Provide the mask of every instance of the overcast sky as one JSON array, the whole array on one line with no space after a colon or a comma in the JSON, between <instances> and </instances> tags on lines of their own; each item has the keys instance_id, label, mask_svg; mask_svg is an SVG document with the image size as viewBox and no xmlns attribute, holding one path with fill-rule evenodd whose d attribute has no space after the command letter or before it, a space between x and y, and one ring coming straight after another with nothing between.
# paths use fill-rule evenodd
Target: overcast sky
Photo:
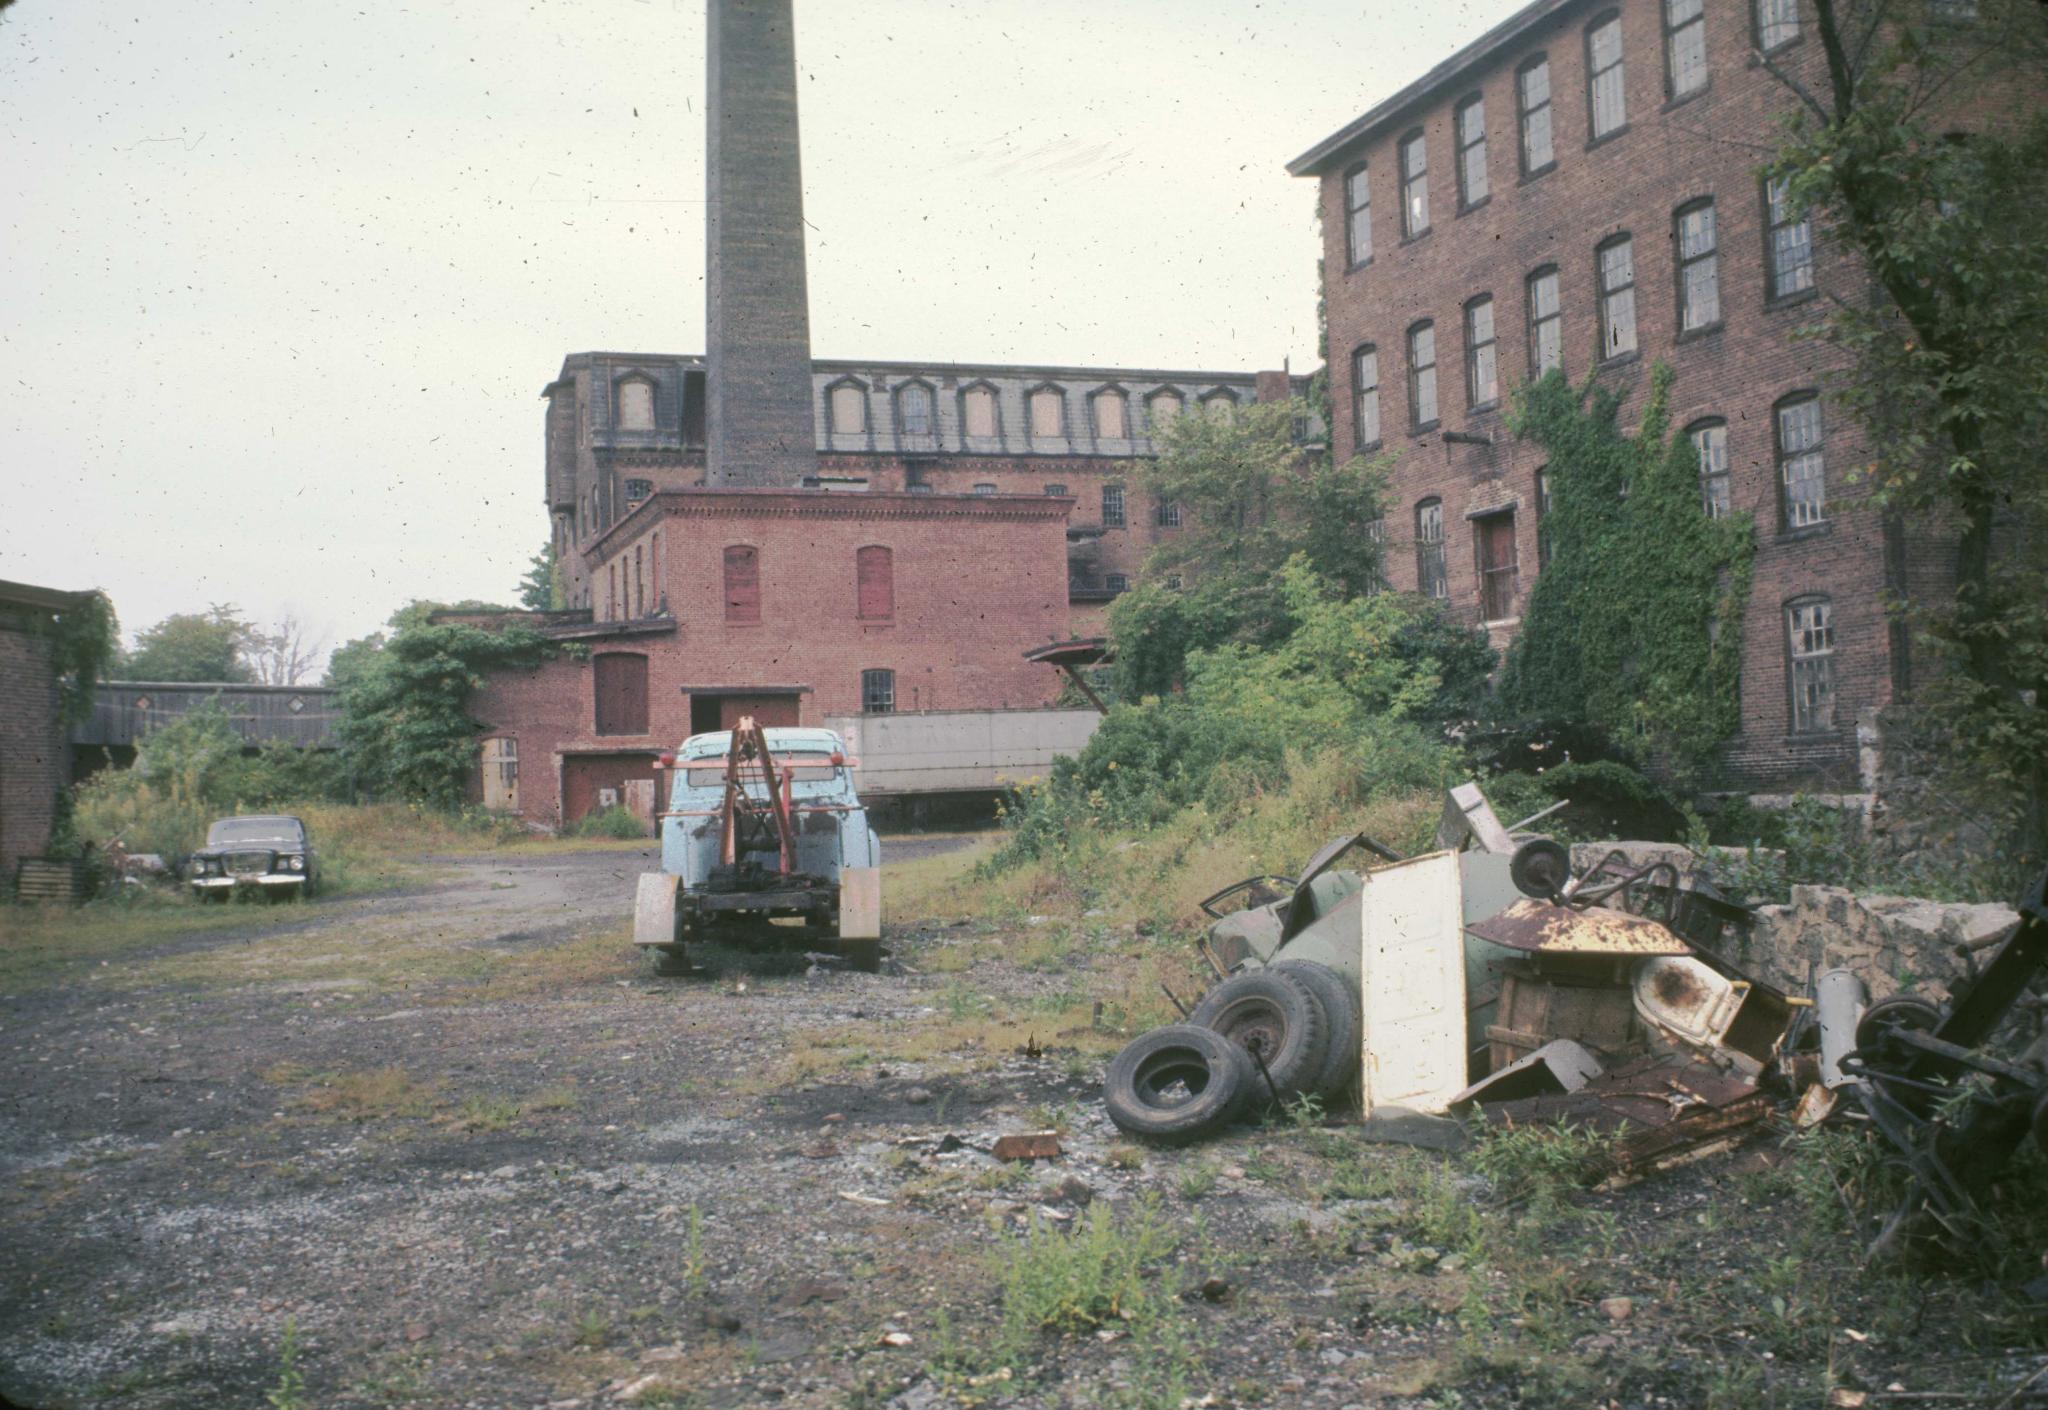
<instances>
[{"instance_id":1,"label":"overcast sky","mask_svg":"<svg viewBox=\"0 0 2048 1410\"><path fill-rule=\"evenodd\" d=\"M0 386L0 578L110 592L126 630L223 602L265 621L294 611L331 645L374 629L411 598L505 600L545 536L540 392L570 350L702 351L704 0L23 0L0 13ZM1419 6L1412 0L796 0L813 348L822 357L1255 369L1315 366L1315 186L1286 176L1283 163L1517 9L1519 0Z\"/></svg>"}]
</instances>

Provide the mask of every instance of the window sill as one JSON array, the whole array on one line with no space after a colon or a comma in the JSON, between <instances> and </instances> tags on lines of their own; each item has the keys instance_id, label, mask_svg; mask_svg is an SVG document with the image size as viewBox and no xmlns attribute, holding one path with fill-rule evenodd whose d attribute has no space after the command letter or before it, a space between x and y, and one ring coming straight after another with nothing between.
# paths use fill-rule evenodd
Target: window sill
<instances>
[{"instance_id":1,"label":"window sill","mask_svg":"<svg viewBox=\"0 0 2048 1410\"><path fill-rule=\"evenodd\" d=\"M1667 114L1708 94L1712 89L1712 79L1710 75L1699 87L1684 94L1668 97L1659 110L1661 114Z\"/></svg>"},{"instance_id":2,"label":"window sill","mask_svg":"<svg viewBox=\"0 0 2048 1410\"><path fill-rule=\"evenodd\" d=\"M1505 628L1518 626L1521 620L1520 614L1507 617L1494 619L1482 618L1481 626L1487 628Z\"/></svg>"},{"instance_id":3,"label":"window sill","mask_svg":"<svg viewBox=\"0 0 2048 1410\"><path fill-rule=\"evenodd\" d=\"M1815 285L1788 294L1765 299L1764 309L1768 313L1799 306L1817 299L1821 293Z\"/></svg>"},{"instance_id":4,"label":"window sill","mask_svg":"<svg viewBox=\"0 0 2048 1410\"><path fill-rule=\"evenodd\" d=\"M1596 370L1605 371L1620 369L1640 361L1641 355L1640 349L1633 349L1625 353L1619 354L1612 357L1599 360L1596 364Z\"/></svg>"},{"instance_id":5,"label":"window sill","mask_svg":"<svg viewBox=\"0 0 2048 1410\"><path fill-rule=\"evenodd\" d=\"M1833 522L1825 519L1818 523L1797 528L1780 530L1773 538L1774 544L1785 545L1824 537L1833 533Z\"/></svg>"},{"instance_id":6,"label":"window sill","mask_svg":"<svg viewBox=\"0 0 2048 1410\"><path fill-rule=\"evenodd\" d=\"M1838 726L1831 726L1824 729L1788 733L1781 737L1781 746L1787 748L1812 745L1818 743L1846 743L1846 730Z\"/></svg>"},{"instance_id":7,"label":"window sill","mask_svg":"<svg viewBox=\"0 0 2048 1410\"><path fill-rule=\"evenodd\" d=\"M886 618L857 618L857 622L864 628L882 628L893 627L896 623L893 617Z\"/></svg>"},{"instance_id":8,"label":"window sill","mask_svg":"<svg viewBox=\"0 0 2048 1410\"><path fill-rule=\"evenodd\" d=\"M1481 416L1498 412L1501 406L1500 398L1496 397L1487 401L1472 404L1468 406L1468 416Z\"/></svg>"},{"instance_id":9,"label":"window sill","mask_svg":"<svg viewBox=\"0 0 2048 1410\"><path fill-rule=\"evenodd\" d=\"M1399 243L1401 247L1406 247L1417 243L1428 238L1432 231L1432 227L1425 227L1424 229L1413 234L1405 235Z\"/></svg>"},{"instance_id":10,"label":"window sill","mask_svg":"<svg viewBox=\"0 0 2048 1410\"><path fill-rule=\"evenodd\" d=\"M1759 50L1752 47L1747 60L1749 68L1761 67L1764 60L1772 60L1801 45L1804 41L1802 31L1768 49Z\"/></svg>"},{"instance_id":11,"label":"window sill","mask_svg":"<svg viewBox=\"0 0 2048 1410\"><path fill-rule=\"evenodd\" d=\"M1456 218L1462 218L1467 215L1483 208L1490 203L1491 197L1490 193L1475 201L1461 204L1456 213Z\"/></svg>"},{"instance_id":12,"label":"window sill","mask_svg":"<svg viewBox=\"0 0 2048 1410\"><path fill-rule=\"evenodd\" d=\"M1440 418L1412 425L1410 434L1416 436L1424 435L1436 431L1441 425Z\"/></svg>"},{"instance_id":13,"label":"window sill","mask_svg":"<svg viewBox=\"0 0 2048 1410\"><path fill-rule=\"evenodd\" d=\"M1365 259L1348 264L1344 271L1347 276L1363 270L1370 266L1374 258L1369 254Z\"/></svg>"},{"instance_id":14,"label":"window sill","mask_svg":"<svg viewBox=\"0 0 2048 1410\"><path fill-rule=\"evenodd\" d=\"M1362 443L1354 447L1354 455L1366 455L1378 453L1384 446L1384 439L1376 439L1369 442Z\"/></svg>"},{"instance_id":15,"label":"window sill","mask_svg":"<svg viewBox=\"0 0 2048 1410\"><path fill-rule=\"evenodd\" d=\"M1590 136L1586 144L1586 150L1590 151L1615 141L1629 132L1632 126L1625 121L1622 125L1606 133Z\"/></svg>"},{"instance_id":16,"label":"window sill","mask_svg":"<svg viewBox=\"0 0 2048 1410\"><path fill-rule=\"evenodd\" d=\"M1554 159L1548 163L1534 170L1523 172L1517 185L1526 186L1557 170L1557 163Z\"/></svg>"},{"instance_id":17,"label":"window sill","mask_svg":"<svg viewBox=\"0 0 2048 1410\"><path fill-rule=\"evenodd\" d=\"M1725 326L1725 321L1717 319L1715 322L1693 329L1681 331L1674 340L1677 345L1682 345L1711 338L1721 333Z\"/></svg>"}]
</instances>

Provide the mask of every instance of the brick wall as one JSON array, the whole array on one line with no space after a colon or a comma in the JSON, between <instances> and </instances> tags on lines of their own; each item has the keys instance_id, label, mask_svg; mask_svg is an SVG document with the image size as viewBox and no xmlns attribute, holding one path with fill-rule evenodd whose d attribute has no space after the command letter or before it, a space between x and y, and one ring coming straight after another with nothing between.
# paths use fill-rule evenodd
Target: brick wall
<instances>
[{"instance_id":1,"label":"brick wall","mask_svg":"<svg viewBox=\"0 0 2048 1410\"><path fill-rule=\"evenodd\" d=\"M1672 429L1713 417L1726 422L1733 512L1755 518L1760 546L1745 632L1741 735L1726 753L1730 783L1758 785L1854 776L1856 714L1891 698L1883 527L1849 478L1862 459L1861 435L1826 404L1827 521L1799 532L1783 531L1773 407L1790 393L1821 388L1834 368L1828 349L1792 335L1822 317L1826 295L1861 296L1863 286L1852 261L1818 243L1814 292L1775 302L1766 293L1764 197L1756 172L1789 95L1750 61L1750 5L1706 6L1709 79L1703 91L1669 103L1658 0L1629 0L1621 6L1628 124L1620 133L1589 142L1586 24L1612 6L1568 5L1496 53L1443 82L1320 169L1335 450L1342 457L1361 449L1354 415L1353 350L1377 347L1382 445L1398 454L1387 525L1393 586L1417 586L1412 526L1418 501L1441 498L1450 602L1476 619L1480 597L1475 516L1512 508L1521 590L1509 616L1491 629L1497 645L1510 641L1537 564L1535 477L1544 453L1507 435L1503 408L1530 368L1525 278L1543 266L1557 267L1563 311L1563 369L1576 381L1593 370L1599 350L1595 248L1623 231L1633 236L1638 354L1600 365L1601 379L1625 389L1624 425L1639 414L1654 361L1673 365ZM1809 592L1830 595L1835 608L1835 729L1791 735L1785 603ZM1721 321L1680 337L1674 217L1682 205L1714 201ZM1539 52L1549 59L1555 166L1531 177L1520 171L1516 69ZM1464 308L1479 295L1492 296L1502 395L1494 406L1468 405ZM1456 107L1474 92L1484 97L1489 195L1461 208L1453 127ZM1397 143L1417 126L1425 133L1431 214L1428 232L1403 238ZM1435 323L1439 424L1415 429L1409 399L1408 329L1423 318ZM1362 160L1370 177L1374 250L1368 263L1348 267L1344 178ZM1775 57L1790 72L1817 83L1822 56L1810 31ZM1489 437L1490 445L1446 443L1444 431Z\"/></svg>"},{"instance_id":2,"label":"brick wall","mask_svg":"<svg viewBox=\"0 0 2048 1410\"><path fill-rule=\"evenodd\" d=\"M18 612L0 603L0 890L11 888L18 860L41 854L48 842L59 791L68 780L69 764L65 732L59 727L57 685L42 630L46 618L34 613Z\"/></svg>"}]
</instances>

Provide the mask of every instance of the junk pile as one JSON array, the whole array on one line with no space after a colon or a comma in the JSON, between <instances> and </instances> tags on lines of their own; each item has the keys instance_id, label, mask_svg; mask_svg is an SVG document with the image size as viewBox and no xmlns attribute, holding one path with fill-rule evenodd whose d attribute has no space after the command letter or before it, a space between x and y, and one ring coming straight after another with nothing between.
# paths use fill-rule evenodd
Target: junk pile
<instances>
[{"instance_id":1,"label":"junk pile","mask_svg":"<svg viewBox=\"0 0 2048 1410\"><path fill-rule=\"evenodd\" d=\"M1105 1094L1110 1116L1129 1135L1180 1142L1213 1133L1257 1106L1315 1095L1331 1106L1355 1096L1370 1128L1443 1135L1444 1117L1497 1126L1564 1120L1614 1134L1606 1176L1624 1182L1734 1144L1787 1104L1800 1127L1832 1119L1866 1121L1896 1149L1916 1188L1885 1234L1893 1239L1919 1209L1957 1228L1992 1176L2029 1132L2048 1149L2048 1038L2013 1033L2040 1015L2014 1009L2048 959L2048 906L2037 883L2013 927L1960 948L1967 971L1944 1007L1911 993L1871 1002L1863 979L1845 968L1826 971L1795 996L1738 965L1756 917L1668 858L1637 865L1616 848L1578 872L1560 843L1500 823L1475 783L1450 790L1435 852L1407 859L1361 833L1326 844L1296 877L1249 877L1201 903L1214 922L1200 945L1219 982L1180 1022L1138 1037L1110 1065Z\"/></svg>"}]
</instances>

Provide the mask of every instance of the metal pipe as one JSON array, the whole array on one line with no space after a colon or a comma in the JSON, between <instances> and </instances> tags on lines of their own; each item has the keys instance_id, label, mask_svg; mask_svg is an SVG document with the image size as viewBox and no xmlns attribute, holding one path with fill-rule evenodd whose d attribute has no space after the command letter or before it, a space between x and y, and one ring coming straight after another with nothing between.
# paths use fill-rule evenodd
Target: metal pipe
<instances>
[{"instance_id":1,"label":"metal pipe","mask_svg":"<svg viewBox=\"0 0 2048 1410\"><path fill-rule=\"evenodd\" d=\"M1862 1077L1843 1071L1841 1060L1857 1047L1856 1029L1869 1003L1869 991L1863 980L1850 969L1836 968L1823 973L1815 983L1814 998L1820 1045L1820 1078L1825 1088L1832 1090L1862 1082Z\"/></svg>"}]
</instances>

